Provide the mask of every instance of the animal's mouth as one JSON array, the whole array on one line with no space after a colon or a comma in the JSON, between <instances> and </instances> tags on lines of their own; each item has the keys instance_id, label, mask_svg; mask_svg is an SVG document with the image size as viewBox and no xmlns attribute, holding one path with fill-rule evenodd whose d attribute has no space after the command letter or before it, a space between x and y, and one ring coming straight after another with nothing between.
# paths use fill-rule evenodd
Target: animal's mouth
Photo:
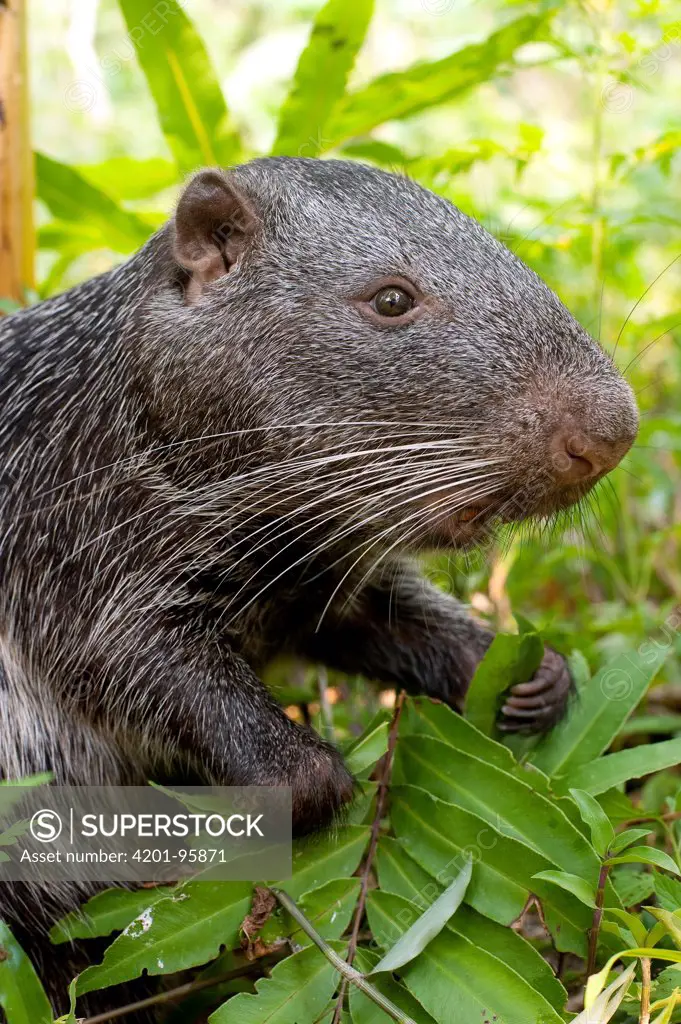
<instances>
[{"instance_id":1,"label":"animal's mouth","mask_svg":"<svg viewBox=\"0 0 681 1024\"><path fill-rule=\"evenodd\" d=\"M451 513L441 516L431 527L429 540L438 546L442 545L460 548L464 548L480 542L487 528L495 518L499 508L498 504L484 503L471 503Z\"/></svg>"}]
</instances>

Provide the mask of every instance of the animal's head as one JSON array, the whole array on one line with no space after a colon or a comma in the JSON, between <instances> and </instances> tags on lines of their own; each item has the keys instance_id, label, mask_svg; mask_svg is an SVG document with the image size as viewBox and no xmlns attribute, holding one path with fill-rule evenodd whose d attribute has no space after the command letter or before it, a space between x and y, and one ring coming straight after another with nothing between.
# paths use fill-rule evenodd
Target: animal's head
<instances>
[{"instance_id":1,"label":"animal's head","mask_svg":"<svg viewBox=\"0 0 681 1024\"><path fill-rule=\"evenodd\" d=\"M287 483L303 503L311 480L336 497L337 509L347 508L410 542L466 543L475 538L491 514L510 520L554 511L575 502L620 461L635 439L638 419L632 391L606 355L541 279L470 217L411 180L354 163L281 158L259 160L227 172L208 170L194 177L181 197L173 226L173 252L181 283L173 316L167 318L168 366L182 374L184 415L193 433L248 427L267 465L289 461Z\"/></svg>"}]
</instances>

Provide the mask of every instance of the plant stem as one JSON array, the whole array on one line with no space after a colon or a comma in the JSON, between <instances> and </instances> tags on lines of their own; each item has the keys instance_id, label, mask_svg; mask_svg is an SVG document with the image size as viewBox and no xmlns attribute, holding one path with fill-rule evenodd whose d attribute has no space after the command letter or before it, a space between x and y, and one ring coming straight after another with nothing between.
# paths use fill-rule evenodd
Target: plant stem
<instances>
[{"instance_id":1,"label":"plant stem","mask_svg":"<svg viewBox=\"0 0 681 1024\"><path fill-rule=\"evenodd\" d=\"M604 863L600 870L596 895L596 907L594 911L592 926L589 935L589 945L587 967L587 977L591 976L595 972L598 940L600 927L603 915L603 910L605 895L605 889L610 869L609 865Z\"/></svg>"},{"instance_id":2,"label":"plant stem","mask_svg":"<svg viewBox=\"0 0 681 1024\"><path fill-rule=\"evenodd\" d=\"M642 977L641 1000L641 1012L639 1024L650 1024L650 1005L651 983L651 959L648 957L641 957Z\"/></svg>"},{"instance_id":3,"label":"plant stem","mask_svg":"<svg viewBox=\"0 0 681 1024\"><path fill-rule=\"evenodd\" d=\"M347 964L351 966L355 957L362 918L364 914L372 866L377 846L391 775L399 724L406 695L403 689L397 697L389 732L388 747L378 788L375 811L367 854L361 874L361 886L352 926L347 955ZM346 987L346 978L341 984L331 1024L339 1024L341 1016Z\"/></svg>"},{"instance_id":4,"label":"plant stem","mask_svg":"<svg viewBox=\"0 0 681 1024\"><path fill-rule=\"evenodd\" d=\"M322 937L298 907L293 899L281 890L274 888L271 890L281 904L342 976L345 983L350 982L354 984L392 1019L402 1024L415 1024L414 1020L404 1013L380 992L356 969L346 960L341 957ZM341 999L340 992L337 1000Z\"/></svg>"},{"instance_id":5,"label":"plant stem","mask_svg":"<svg viewBox=\"0 0 681 1024\"><path fill-rule=\"evenodd\" d=\"M0 6L0 297L25 302L25 289L33 287L34 234L33 223L33 157L29 135L27 68L26 0L5 0Z\"/></svg>"},{"instance_id":6,"label":"plant stem","mask_svg":"<svg viewBox=\"0 0 681 1024\"><path fill-rule=\"evenodd\" d=\"M211 987L254 973L255 969L264 963L273 964L282 958L269 956L246 964L222 975L201 981L192 981L149 997L82 1020L81 1024L100 1024L117 1019L147 1008L169 1002Z\"/></svg>"}]
</instances>

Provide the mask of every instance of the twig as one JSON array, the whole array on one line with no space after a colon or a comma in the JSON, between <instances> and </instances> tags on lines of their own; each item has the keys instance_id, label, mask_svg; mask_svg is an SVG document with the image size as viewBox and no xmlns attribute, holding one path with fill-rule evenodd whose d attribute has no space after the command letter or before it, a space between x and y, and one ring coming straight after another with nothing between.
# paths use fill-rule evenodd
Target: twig
<instances>
[{"instance_id":1,"label":"twig","mask_svg":"<svg viewBox=\"0 0 681 1024\"><path fill-rule=\"evenodd\" d=\"M594 911L592 926L589 935L589 943L587 967L587 977L591 976L595 971L596 966L597 946L600 927L603 915L603 910L605 895L605 890L610 868L608 864L603 863L600 870L596 895L596 907Z\"/></svg>"},{"instance_id":2,"label":"twig","mask_svg":"<svg viewBox=\"0 0 681 1024\"><path fill-rule=\"evenodd\" d=\"M352 926L346 959L349 966L353 963L357 948L359 932L365 909L372 866L376 850L390 781L399 725L406 694L403 689L399 694L396 701L388 737L388 746L377 791L376 806L367 854L361 875L361 886ZM345 978L341 984L331 1024L340 1024L342 1010L346 987Z\"/></svg>"},{"instance_id":3,"label":"twig","mask_svg":"<svg viewBox=\"0 0 681 1024\"><path fill-rule=\"evenodd\" d=\"M623 823L626 828L639 824L645 824L649 822L667 822L681 820L681 811L676 811L674 812L670 812L660 815L652 815L642 816L638 818L631 819Z\"/></svg>"},{"instance_id":4,"label":"twig","mask_svg":"<svg viewBox=\"0 0 681 1024\"><path fill-rule=\"evenodd\" d=\"M95 1016L82 1019L81 1024L104 1024L144 1009L181 998L187 995L245 976L254 972L256 965L261 966L266 960L268 965L278 962L282 958L277 956L269 956L250 962L222 975L201 981L193 981L146 998L114 1009Z\"/></svg>"},{"instance_id":5,"label":"twig","mask_svg":"<svg viewBox=\"0 0 681 1024\"><path fill-rule=\"evenodd\" d=\"M317 680L319 695L321 716L323 725L323 734L325 739L331 741L334 735L333 714L328 692L328 674L325 666L319 666L317 672Z\"/></svg>"},{"instance_id":6,"label":"twig","mask_svg":"<svg viewBox=\"0 0 681 1024\"><path fill-rule=\"evenodd\" d=\"M641 1012L639 1024L650 1024L650 1006L651 984L651 959L648 957L641 957L642 977L641 1000Z\"/></svg>"},{"instance_id":7,"label":"twig","mask_svg":"<svg viewBox=\"0 0 681 1024\"><path fill-rule=\"evenodd\" d=\"M322 937L288 894L274 887L272 891L277 899L329 961L342 976L345 983L349 982L355 985L370 999L377 1005L392 1019L400 1024L416 1024L413 1020L396 1006L367 980L364 975L338 954ZM339 1001L342 996L339 992Z\"/></svg>"}]
</instances>

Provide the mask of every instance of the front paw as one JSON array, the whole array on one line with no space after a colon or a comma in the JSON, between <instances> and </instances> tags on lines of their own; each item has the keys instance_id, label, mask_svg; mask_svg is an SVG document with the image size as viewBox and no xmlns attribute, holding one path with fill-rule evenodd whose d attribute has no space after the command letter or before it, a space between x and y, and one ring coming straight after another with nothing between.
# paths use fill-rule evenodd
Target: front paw
<instances>
[{"instance_id":1,"label":"front paw","mask_svg":"<svg viewBox=\"0 0 681 1024\"><path fill-rule=\"evenodd\" d=\"M542 662L532 680L512 687L501 710L499 722L499 729L508 732L541 733L548 731L562 718L567 708L569 697L573 687L573 682L565 659L551 648L547 648Z\"/></svg>"},{"instance_id":2,"label":"front paw","mask_svg":"<svg viewBox=\"0 0 681 1024\"><path fill-rule=\"evenodd\" d=\"M311 746L304 750L289 782L292 788L293 836L302 836L328 826L339 816L343 807L353 799L355 783L340 754L336 749L320 740L318 745Z\"/></svg>"}]
</instances>

